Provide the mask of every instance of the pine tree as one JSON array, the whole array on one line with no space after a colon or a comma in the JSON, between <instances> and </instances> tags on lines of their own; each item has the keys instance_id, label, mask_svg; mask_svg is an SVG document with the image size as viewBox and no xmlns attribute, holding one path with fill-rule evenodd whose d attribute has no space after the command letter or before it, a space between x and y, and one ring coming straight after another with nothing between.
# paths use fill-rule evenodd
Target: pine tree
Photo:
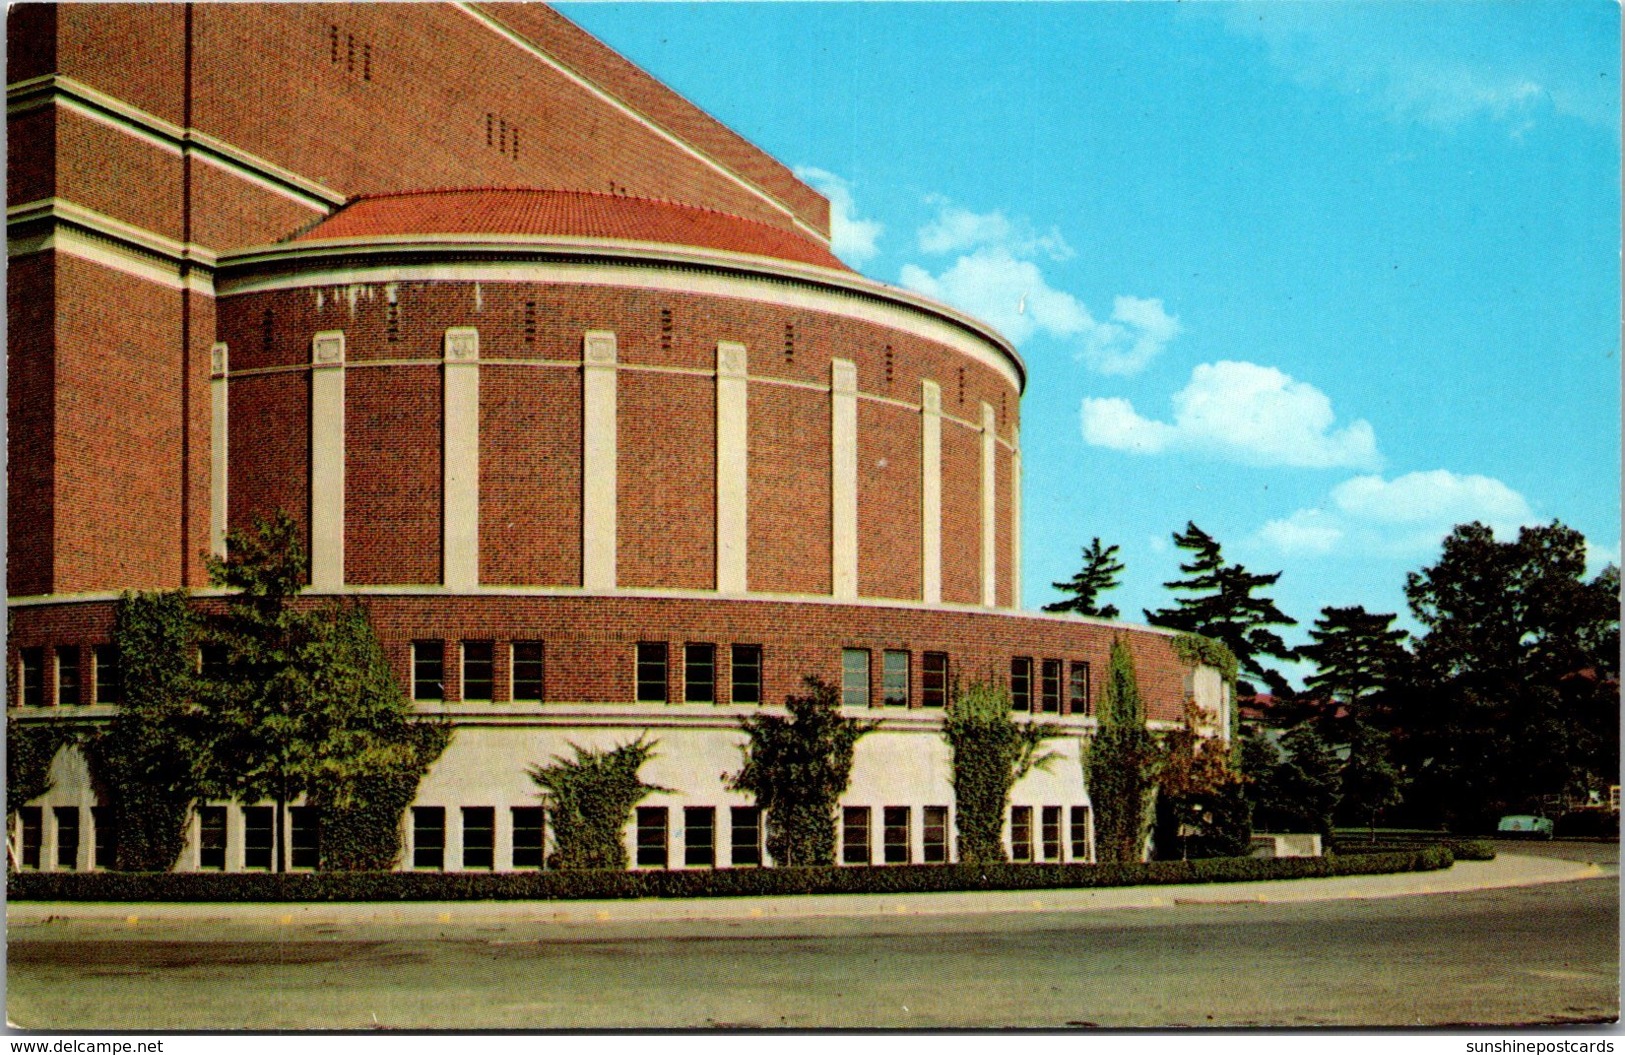
<instances>
[{"instance_id":1,"label":"pine tree","mask_svg":"<svg viewBox=\"0 0 1625 1055\"><path fill-rule=\"evenodd\" d=\"M1255 597L1253 592L1276 584L1282 573L1252 574L1243 566L1226 563L1218 542L1191 522L1183 533L1173 533L1175 545L1196 555L1179 567L1184 578L1163 584L1167 589L1195 593L1196 597L1177 597L1175 607L1145 612L1146 620L1153 625L1199 634L1223 642L1235 656L1243 673L1261 679L1276 694L1290 694L1290 689L1282 675L1261 665L1258 658L1266 656L1286 660L1295 658L1295 652L1269 627L1297 625L1295 620L1285 615L1268 597ZM1249 695L1254 688L1244 684L1240 691Z\"/></svg>"},{"instance_id":2,"label":"pine tree","mask_svg":"<svg viewBox=\"0 0 1625 1055\"><path fill-rule=\"evenodd\" d=\"M1369 613L1361 606L1341 608L1328 606L1323 611L1309 635L1314 643L1298 648L1299 655L1317 664L1317 672L1305 679L1308 686L1347 706L1352 713L1361 714L1367 703L1404 678L1410 657L1404 646L1408 632L1390 627L1398 615Z\"/></svg>"},{"instance_id":3,"label":"pine tree","mask_svg":"<svg viewBox=\"0 0 1625 1055\"><path fill-rule=\"evenodd\" d=\"M1083 567L1071 580L1051 584L1056 590L1072 594L1070 598L1042 606L1045 612L1072 612L1080 615L1111 619L1119 617L1119 609L1112 605L1097 606L1096 599L1100 593L1117 587L1124 565L1115 558L1121 547L1114 545L1103 548L1099 537L1095 537L1090 545L1082 551Z\"/></svg>"}]
</instances>

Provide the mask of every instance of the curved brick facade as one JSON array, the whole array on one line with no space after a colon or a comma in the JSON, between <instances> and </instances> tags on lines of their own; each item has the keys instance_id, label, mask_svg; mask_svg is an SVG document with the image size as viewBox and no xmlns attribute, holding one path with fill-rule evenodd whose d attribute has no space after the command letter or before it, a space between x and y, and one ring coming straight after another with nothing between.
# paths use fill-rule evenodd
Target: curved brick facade
<instances>
[{"instance_id":1,"label":"curved brick facade","mask_svg":"<svg viewBox=\"0 0 1625 1055\"><path fill-rule=\"evenodd\" d=\"M536 791L524 769L571 748L660 739L645 778L660 786L626 836L642 866L697 867L760 863L760 818L725 784L744 743L737 720L822 676L881 725L860 743L842 818L843 861L951 860L954 794L939 718L953 684L982 679L1009 686L1028 719L1061 723L1060 761L1016 785L1006 834L1016 857L1075 860L1092 856L1089 802L1078 760L1113 637L1130 641L1153 722L1178 721L1189 698L1222 717L1228 702L1216 672L1183 664L1161 631L1020 613L1020 360L1004 338L954 310L855 275L828 254L828 203L780 166L550 10L476 6L24 5L11 13L9 376L9 714L28 723L108 715L103 675L117 592L190 587L210 606L202 556L255 516L283 508L297 520L312 559L310 593L362 596L399 680L422 712L448 714L457 732L406 820L406 868L537 867ZM93 868L96 791L76 751L55 760L53 790L19 813L24 867ZM196 816L179 868L260 868L268 805L215 803Z\"/></svg>"}]
</instances>

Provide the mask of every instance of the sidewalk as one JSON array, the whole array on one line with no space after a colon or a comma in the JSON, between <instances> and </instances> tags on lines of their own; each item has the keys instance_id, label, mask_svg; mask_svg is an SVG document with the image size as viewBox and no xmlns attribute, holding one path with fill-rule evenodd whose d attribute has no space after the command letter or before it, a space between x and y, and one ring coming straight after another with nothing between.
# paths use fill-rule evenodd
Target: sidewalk
<instances>
[{"instance_id":1,"label":"sidewalk","mask_svg":"<svg viewBox=\"0 0 1625 1055\"><path fill-rule=\"evenodd\" d=\"M1065 890L599 901L492 901L286 904L22 902L6 906L11 939L70 937L83 928L104 937L175 938L174 928L229 923L233 939L247 937L245 931L374 926L386 929L501 926L520 924L568 927L610 924L750 921L1049 912L1086 912L1196 905L1274 904L1386 898L1480 890L1597 878L1618 873L1595 865L1504 852L1490 862L1463 861L1437 872L1256 882Z\"/></svg>"}]
</instances>

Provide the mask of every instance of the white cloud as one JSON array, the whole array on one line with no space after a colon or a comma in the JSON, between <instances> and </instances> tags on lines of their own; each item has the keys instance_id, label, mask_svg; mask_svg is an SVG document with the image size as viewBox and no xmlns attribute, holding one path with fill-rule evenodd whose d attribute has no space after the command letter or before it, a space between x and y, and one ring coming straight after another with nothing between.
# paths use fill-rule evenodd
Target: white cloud
<instances>
[{"instance_id":1,"label":"white cloud","mask_svg":"<svg viewBox=\"0 0 1625 1055\"><path fill-rule=\"evenodd\" d=\"M884 231L883 225L876 221L857 218L854 198L848 181L830 172L812 167L798 167L793 171L798 178L810 184L829 199L831 211L831 247L836 256L850 264L864 263L878 255L878 240Z\"/></svg>"},{"instance_id":2,"label":"white cloud","mask_svg":"<svg viewBox=\"0 0 1625 1055\"><path fill-rule=\"evenodd\" d=\"M1371 425L1362 419L1334 429L1335 417L1329 398L1313 385L1295 380L1278 369L1245 362L1224 361L1196 366L1186 387L1172 397L1173 422L1157 421L1140 416L1126 399L1114 398L1085 398L1081 405L1083 438L1092 445L1142 454L1189 451L1254 465L1320 468L1342 467L1373 468L1381 463Z\"/></svg>"},{"instance_id":3,"label":"white cloud","mask_svg":"<svg viewBox=\"0 0 1625 1055\"><path fill-rule=\"evenodd\" d=\"M934 272L916 264L903 265L899 280L904 287L957 307L991 324L1020 346L1039 334L1071 344L1076 358L1098 373L1123 375L1141 372L1180 332L1179 320L1165 311L1162 300L1117 296L1110 322L1098 321L1079 298L1052 285L1035 257L1062 262L1073 252L1056 229L1040 235L1025 221L1011 221L1000 212L974 213L937 196L930 199L938 215L918 231L920 249L930 255L961 254L950 264Z\"/></svg>"},{"instance_id":4,"label":"white cloud","mask_svg":"<svg viewBox=\"0 0 1625 1055\"><path fill-rule=\"evenodd\" d=\"M1270 521L1257 530L1253 542L1281 554L1323 555L1335 552L1361 555L1410 556L1434 550L1455 525L1480 520L1504 537L1511 537L1519 527L1538 522L1525 498L1499 480L1479 475L1463 475L1441 469L1404 474L1391 480L1375 475L1356 476L1335 486L1320 507L1300 509L1287 518Z\"/></svg>"}]
</instances>

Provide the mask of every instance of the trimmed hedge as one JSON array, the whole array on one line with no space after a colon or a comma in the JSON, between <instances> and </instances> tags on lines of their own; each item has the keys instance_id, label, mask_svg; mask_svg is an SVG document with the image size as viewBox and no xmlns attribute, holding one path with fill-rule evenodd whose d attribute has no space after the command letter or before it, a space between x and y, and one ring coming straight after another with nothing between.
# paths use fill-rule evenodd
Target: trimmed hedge
<instances>
[{"instance_id":1,"label":"trimmed hedge","mask_svg":"<svg viewBox=\"0 0 1625 1055\"><path fill-rule=\"evenodd\" d=\"M1454 860L1447 848L1436 846L1395 852L1312 858L1219 858L1127 864L1017 864L791 868L660 871L574 870L517 873L205 873L27 872L8 875L8 897L15 901L268 902L632 899L874 893L893 894L966 891L1068 889L1213 882L1236 882L1426 871L1449 867Z\"/></svg>"},{"instance_id":2,"label":"trimmed hedge","mask_svg":"<svg viewBox=\"0 0 1625 1055\"><path fill-rule=\"evenodd\" d=\"M1497 852L1493 843L1485 839L1435 838L1410 838L1402 836L1387 836L1375 843L1358 840L1335 839L1327 848L1327 852L1336 855L1359 855L1364 854L1413 851L1428 846L1438 846L1447 849L1455 860L1474 861L1490 861L1496 858Z\"/></svg>"}]
</instances>

